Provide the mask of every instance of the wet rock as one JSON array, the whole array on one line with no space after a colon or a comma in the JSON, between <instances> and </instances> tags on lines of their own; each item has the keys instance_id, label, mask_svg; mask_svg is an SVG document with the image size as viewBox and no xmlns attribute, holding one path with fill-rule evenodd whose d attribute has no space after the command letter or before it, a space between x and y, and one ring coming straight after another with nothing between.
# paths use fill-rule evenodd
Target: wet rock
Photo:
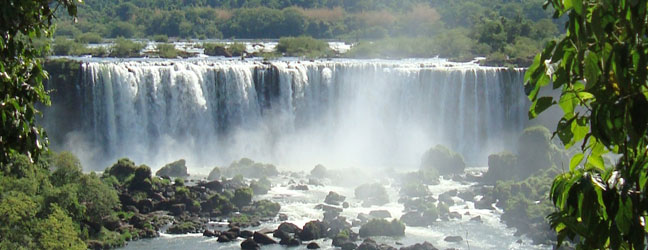
<instances>
[{"instance_id":1,"label":"wet rock","mask_svg":"<svg viewBox=\"0 0 648 250\"><path fill-rule=\"evenodd\" d=\"M436 217L430 218L425 218L422 212L415 211L411 211L406 213L401 216L400 220L408 226L419 227L425 227L432 224L433 220L432 219L436 220Z\"/></svg>"},{"instance_id":2,"label":"wet rock","mask_svg":"<svg viewBox=\"0 0 648 250\"><path fill-rule=\"evenodd\" d=\"M183 159L170 163L166 165L156 172L156 176L160 176L179 177L186 177L190 175L187 172L186 161Z\"/></svg>"},{"instance_id":3,"label":"wet rock","mask_svg":"<svg viewBox=\"0 0 648 250\"><path fill-rule=\"evenodd\" d=\"M302 230L296 225L292 223L286 222L279 224L278 230L280 230L287 233L300 233Z\"/></svg>"},{"instance_id":4,"label":"wet rock","mask_svg":"<svg viewBox=\"0 0 648 250\"><path fill-rule=\"evenodd\" d=\"M230 242L233 240L231 239L227 236L228 235L222 234L218 237L217 242L225 243L226 242Z\"/></svg>"},{"instance_id":5,"label":"wet rock","mask_svg":"<svg viewBox=\"0 0 648 250\"><path fill-rule=\"evenodd\" d=\"M241 248L241 249L248 250L256 250L260 249L260 248L259 244L252 239L246 239L240 244Z\"/></svg>"},{"instance_id":6,"label":"wet rock","mask_svg":"<svg viewBox=\"0 0 648 250\"><path fill-rule=\"evenodd\" d=\"M475 196L474 192L470 191L471 190L468 190L461 192L457 194L458 197L465 201L473 201Z\"/></svg>"},{"instance_id":7,"label":"wet rock","mask_svg":"<svg viewBox=\"0 0 648 250\"><path fill-rule=\"evenodd\" d=\"M354 191L355 197L363 201L363 206L367 206L378 205L378 206L386 204L390 201L386 190L380 183L374 183L372 184L365 184L357 187Z\"/></svg>"},{"instance_id":8,"label":"wet rock","mask_svg":"<svg viewBox=\"0 0 648 250\"><path fill-rule=\"evenodd\" d=\"M241 232L240 230L239 236L242 238L246 238L253 237L254 233L252 231L246 230L242 230Z\"/></svg>"},{"instance_id":9,"label":"wet rock","mask_svg":"<svg viewBox=\"0 0 648 250\"><path fill-rule=\"evenodd\" d=\"M427 242L421 243L417 243L417 244L405 247L401 247L400 250L439 250L430 243L426 241Z\"/></svg>"},{"instance_id":10,"label":"wet rock","mask_svg":"<svg viewBox=\"0 0 648 250\"><path fill-rule=\"evenodd\" d=\"M284 231L280 230L276 230L273 234L273 237L281 239L282 241L287 240L291 238L290 234Z\"/></svg>"},{"instance_id":11,"label":"wet rock","mask_svg":"<svg viewBox=\"0 0 648 250\"><path fill-rule=\"evenodd\" d=\"M474 204L476 209L485 209L494 210L493 204L493 200L492 200L488 198L484 197L478 201L477 200Z\"/></svg>"},{"instance_id":12,"label":"wet rock","mask_svg":"<svg viewBox=\"0 0 648 250\"><path fill-rule=\"evenodd\" d=\"M214 167L210 172L207 178L207 180L211 181L215 180L219 180L221 177L221 173L220 168L216 167Z\"/></svg>"},{"instance_id":13,"label":"wet rock","mask_svg":"<svg viewBox=\"0 0 648 250\"><path fill-rule=\"evenodd\" d=\"M346 209L347 208L349 208L349 203L347 202L343 202L342 205L342 207Z\"/></svg>"},{"instance_id":14,"label":"wet rock","mask_svg":"<svg viewBox=\"0 0 648 250\"><path fill-rule=\"evenodd\" d=\"M224 236L231 240L233 240L237 238L238 238L238 233L240 232L236 231L229 230L229 231L222 232L221 235L221 236L225 235Z\"/></svg>"},{"instance_id":15,"label":"wet rock","mask_svg":"<svg viewBox=\"0 0 648 250\"><path fill-rule=\"evenodd\" d=\"M256 232L253 234L253 238L256 243L266 245L271 244L275 244L277 243L275 240L268 236L267 235Z\"/></svg>"},{"instance_id":16,"label":"wet rock","mask_svg":"<svg viewBox=\"0 0 648 250\"><path fill-rule=\"evenodd\" d=\"M454 242L454 243L463 241L463 238L460 236L448 236L444 238L444 241L449 242Z\"/></svg>"},{"instance_id":17,"label":"wet rock","mask_svg":"<svg viewBox=\"0 0 648 250\"><path fill-rule=\"evenodd\" d=\"M279 221L284 221L288 220L288 215L282 213L281 212L278 216Z\"/></svg>"},{"instance_id":18,"label":"wet rock","mask_svg":"<svg viewBox=\"0 0 648 250\"><path fill-rule=\"evenodd\" d=\"M374 218L384 219L392 217L389 211L385 210L372 210L374 211L370 211L369 215Z\"/></svg>"},{"instance_id":19,"label":"wet rock","mask_svg":"<svg viewBox=\"0 0 648 250\"><path fill-rule=\"evenodd\" d=\"M308 183L309 185L318 186L325 186L318 180L313 178L309 178Z\"/></svg>"},{"instance_id":20,"label":"wet rock","mask_svg":"<svg viewBox=\"0 0 648 250\"><path fill-rule=\"evenodd\" d=\"M339 215L340 213L336 211L325 211L323 221L325 222L329 222L336 219Z\"/></svg>"},{"instance_id":21,"label":"wet rock","mask_svg":"<svg viewBox=\"0 0 648 250\"><path fill-rule=\"evenodd\" d=\"M221 234L217 234L213 231L209 230L205 230L203 233L203 236L208 237L216 237L220 235Z\"/></svg>"},{"instance_id":22,"label":"wet rock","mask_svg":"<svg viewBox=\"0 0 648 250\"><path fill-rule=\"evenodd\" d=\"M373 219L359 229L359 234L361 237L376 236L404 236L405 226L402 222L398 221L400 220L395 219L390 222L386 220L382 219Z\"/></svg>"},{"instance_id":23,"label":"wet rock","mask_svg":"<svg viewBox=\"0 0 648 250\"><path fill-rule=\"evenodd\" d=\"M436 170L440 175L457 174L463 174L465 167L465 163L462 156L457 153L452 151L446 147L442 145L437 145L426 152L422 158L421 166L421 170L428 170L432 171Z\"/></svg>"},{"instance_id":24,"label":"wet rock","mask_svg":"<svg viewBox=\"0 0 648 250\"><path fill-rule=\"evenodd\" d=\"M301 241L299 239L295 238L286 238L288 239L283 239L278 243L281 245L287 246L290 247L296 247L301 245Z\"/></svg>"},{"instance_id":25,"label":"wet rock","mask_svg":"<svg viewBox=\"0 0 648 250\"><path fill-rule=\"evenodd\" d=\"M461 219L462 217L463 216L459 213L455 211L451 212L448 215L449 218L452 219Z\"/></svg>"},{"instance_id":26,"label":"wet rock","mask_svg":"<svg viewBox=\"0 0 648 250\"><path fill-rule=\"evenodd\" d=\"M452 199L452 195L448 193L444 193L440 195L439 194L438 200L441 202L448 204L450 206L454 205L455 203L456 202Z\"/></svg>"},{"instance_id":27,"label":"wet rock","mask_svg":"<svg viewBox=\"0 0 648 250\"><path fill-rule=\"evenodd\" d=\"M310 171L310 175L316 178L324 178L328 176L327 170L323 165L319 164L318 164Z\"/></svg>"},{"instance_id":28,"label":"wet rock","mask_svg":"<svg viewBox=\"0 0 648 250\"><path fill-rule=\"evenodd\" d=\"M300 184L298 185L293 185L288 188L291 190L308 191L309 189L307 185Z\"/></svg>"},{"instance_id":29,"label":"wet rock","mask_svg":"<svg viewBox=\"0 0 648 250\"><path fill-rule=\"evenodd\" d=\"M318 220L316 221L312 221L305 224L300 235L300 239L306 241L318 239L326 237L326 233L328 229L328 228L325 224Z\"/></svg>"},{"instance_id":30,"label":"wet rock","mask_svg":"<svg viewBox=\"0 0 648 250\"><path fill-rule=\"evenodd\" d=\"M137 203L137 208L139 211L140 212L146 214L152 211L153 211L154 205L152 200L148 198L147 199L143 199L138 202Z\"/></svg>"},{"instance_id":31,"label":"wet rock","mask_svg":"<svg viewBox=\"0 0 648 250\"><path fill-rule=\"evenodd\" d=\"M217 180L212 180L214 181L204 182L197 185L200 186L207 188L205 189L207 189L218 192L222 192L223 190L223 186L221 182Z\"/></svg>"},{"instance_id":32,"label":"wet rock","mask_svg":"<svg viewBox=\"0 0 648 250\"><path fill-rule=\"evenodd\" d=\"M353 250L357 248L357 246L354 242L348 241L346 242L344 242L341 247L342 250Z\"/></svg>"},{"instance_id":33,"label":"wet rock","mask_svg":"<svg viewBox=\"0 0 648 250\"><path fill-rule=\"evenodd\" d=\"M481 216L477 216L472 218L471 217L470 221L478 222L479 223L483 223Z\"/></svg>"},{"instance_id":34,"label":"wet rock","mask_svg":"<svg viewBox=\"0 0 648 250\"><path fill-rule=\"evenodd\" d=\"M186 208L186 205L184 204L173 204L170 209L170 211L173 215L177 216L180 215L185 212Z\"/></svg>"},{"instance_id":35,"label":"wet rock","mask_svg":"<svg viewBox=\"0 0 648 250\"><path fill-rule=\"evenodd\" d=\"M346 197L335 192L331 191L330 191L326 197L324 202L327 204L332 205L339 205L344 201Z\"/></svg>"},{"instance_id":36,"label":"wet rock","mask_svg":"<svg viewBox=\"0 0 648 250\"><path fill-rule=\"evenodd\" d=\"M319 249L320 247L317 243L313 242L312 242L307 245L307 249Z\"/></svg>"}]
</instances>

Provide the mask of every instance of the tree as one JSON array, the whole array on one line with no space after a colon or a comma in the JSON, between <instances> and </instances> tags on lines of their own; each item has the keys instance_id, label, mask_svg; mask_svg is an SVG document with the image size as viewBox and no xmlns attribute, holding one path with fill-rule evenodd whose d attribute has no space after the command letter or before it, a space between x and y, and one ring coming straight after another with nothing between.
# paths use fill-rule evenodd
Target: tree
<instances>
[{"instance_id":1,"label":"tree","mask_svg":"<svg viewBox=\"0 0 648 250\"><path fill-rule=\"evenodd\" d=\"M648 150L647 117L648 101L648 43L646 18L648 10L647 1L607 0L551 0L546 3L554 8L556 18L567 16L567 33L561 40L549 42L543 52L537 56L526 74L527 88L532 104L528 115L533 118L552 105L559 105L564 114L557 126L555 133L568 149L578 144L577 153L571 158L569 171L555 177L550 194L557 211L548 217L557 234L559 246L566 238L576 240L579 246L588 249L610 248L615 249L644 249L647 234L646 225L648 206ZM539 90L551 83L554 89L561 89L561 96L557 101L549 96L539 97ZM608 152L619 158L609 164L604 160Z\"/></svg>"},{"instance_id":2,"label":"tree","mask_svg":"<svg viewBox=\"0 0 648 250\"><path fill-rule=\"evenodd\" d=\"M60 7L66 8L69 15L76 16L76 4L71 0L44 1L30 0L6 0L0 2L1 14L0 19L0 164L7 164L11 153L26 154L30 159L37 158L47 145L46 135L41 127L35 125L35 119L39 112L34 104L38 102L48 105L50 101L42 83L47 76L41 65L40 49L34 46L33 39L44 37L50 38L52 34L51 26L55 11Z\"/></svg>"}]
</instances>

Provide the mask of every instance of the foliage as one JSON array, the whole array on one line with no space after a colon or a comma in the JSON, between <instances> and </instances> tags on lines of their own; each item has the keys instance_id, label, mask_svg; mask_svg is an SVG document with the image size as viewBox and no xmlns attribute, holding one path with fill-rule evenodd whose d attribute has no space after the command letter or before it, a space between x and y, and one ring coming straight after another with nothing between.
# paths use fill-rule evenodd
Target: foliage
<instances>
[{"instance_id":1,"label":"foliage","mask_svg":"<svg viewBox=\"0 0 648 250\"><path fill-rule=\"evenodd\" d=\"M228 168L222 169L222 176L234 177L241 174L241 177L252 178L259 178L275 176L279 174L279 173L275 166L271 164L265 164L257 162L247 158L243 158L238 161L232 162Z\"/></svg>"},{"instance_id":2,"label":"foliage","mask_svg":"<svg viewBox=\"0 0 648 250\"><path fill-rule=\"evenodd\" d=\"M581 248L644 249L646 233L645 223L648 209L646 191L648 179L648 148L647 123L645 111L648 106L648 68L648 40L646 31L647 1L606 0L594 1L564 1L552 0L547 3L555 9L554 17L567 17L567 34L561 40L549 42L543 52L537 56L526 74L527 90L533 103L529 111L529 116L534 117L556 103L563 110L563 116L557 126L555 133L568 149L576 145L581 145L569 163L569 171L556 177L551 190L551 200L559 210L549 216L552 226L558 234L559 246L567 238L577 241ZM557 100L550 96L540 96L540 89L550 84L562 92ZM603 156L608 153L619 155L618 162L606 165Z\"/></svg>"},{"instance_id":3,"label":"foliage","mask_svg":"<svg viewBox=\"0 0 648 250\"><path fill-rule=\"evenodd\" d=\"M400 220L395 219L390 222L384 219L373 219L364 225L359 229L359 234L361 237L380 236L404 236L405 226L402 222L398 221Z\"/></svg>"},{"instance_id":4,"label":"foliage","mask_svg":"<svg viewBox=\"0 0 648 250\"><path fill-rule=\"evenodd\" d=\"M463 157L459 154L449 149L442 145L438 145L425 152L423 156L421 161L421 165L420 169L425 170L438 171L438 173L442 175L449 174L460 174L464 172L465 164Z\"/></svg>"},{"instance_id":5,"label":"foliage","mask_svg":"<svg viewBox=\"0 0 648 250\"><path fill-rule=\"evenodd\" d=\"M271 188L271 183L265 176L257 181L252 181L250 184L250 189L251 187L255 195L258 195L267 194L268 192Z\"/></svg>"},{"instance_id":6,"label":"foliage","mask_svg":"<svg viewBox=\"0 0 648 250\"><path fill-rule=\"evenodd\" d=\"M41 60L37 58L41 53L40 49L35 47L32 41L37 38L52 37L50 28L54 15L53 6L63 6L71 16L76 16L76 5L71 1L46 1L7 0L0 3L3 14L0 20L0 82L0 120L0 164L8 163L10 154L15 153L25 154L30 158L37 158L47 145L46 135L42 129L34 123L39 112L34 105L38 102L48 105L50 101L41 82L48 77L41 67Z\"/></svg>"},{"instance_id":7,"label":"foliage","mask_svg":"<svg viewBox=\"0 0 648 250\"><path fill-rule=\"evenodd\" d=\"M244 206L248 205L251 203L253 194L253 190L250 188L240 188L235 190L234 196L231 200L232 203L238 207L241 208Z\"/></svg>"},{"instance_id":8,"label":"foliage","mask_svg":"<svg viewBox=\"0 0 648 250\"><path fill-rule=\"evenodd\" d=\"M288 56L305 56L311 58L318 58L330 56L332 52L327 42L320 40L315 39L311 37L302 36L300 37L284 37L279 40L277 47L277 51L281 52Z\"/></svg>"},{"instance_id":9,"label":"foliage","mask_svg":"<svg viewBox=\"0 0 648 250\"><path fill-rule=\"evenodd\" d=\"M158 55L162 58L176 58L178 55L178 51L173 44L160 43L156 45L156 49L158 53Z\"/></svg>"},{"instance_id":10,"label":"foliage","mask_svg":"<svg viewBox=\"0 0 648 250\"><path fill-rule=\"evenodd\" d=\"M125 39L121 37L115 40L113 45L110 50L110 56L117 57L135 57L140 56L140 52L144 47L144 45L140 43Z\"/></svg>"},{"instance_id":11,"label":"foliage","mask_svg":"<svg viewBox=\"0 0 648 250\"><path fill-rule=\"evenodd\" d=\"M87 32L89 33L84 33L79 35L75 37L75 41L79 43L86 44L97 44L102 42L104 40L103 39L100 34L99 34L95 32Z\"/></svg>"},{"instance_id":12,"label":"foliage","mask_svg":"<svg viewBox=\"0 0 648 250\"><path fill-rule=\"evenodd\" d=\"M48 229L41 233L38 239L40 246L44 249L62 250L75 249L82 250L88 248L79 237L75 224L66 213L62 209L55 205L52 213L38 225L39 228Z\"/></svg>"},{"instance_id":13,"label":"foliage","mask_svg":"<svg viewBox=\"0 0 648 250\"><path fill-rule=\"evenodd\" d=\"M359 186L355 188L354 193L357 199L363 200L363 206L383 205L389 202L389 197L385 188L379 183L374 183L372 184L364 184Z\"/></svg>"}]
</instances>

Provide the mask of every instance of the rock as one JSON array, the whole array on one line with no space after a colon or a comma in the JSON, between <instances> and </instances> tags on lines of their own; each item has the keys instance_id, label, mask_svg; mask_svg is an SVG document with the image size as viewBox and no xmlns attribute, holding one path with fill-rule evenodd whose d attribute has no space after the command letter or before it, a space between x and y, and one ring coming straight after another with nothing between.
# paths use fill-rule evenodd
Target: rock
<instances>
[{"instance_id":1,"label":"rock","mask_svg":"<svg viewBox=\"0 0 648 250\"><path fill-rule=\"evenodd\" d=\"M386 204L389 202L389 198L385 189L380 183L376 183L372 184L365 184L357 187L354 191L355 197L358 199L363 200L363 206L367 206L378 205L378 206Z\"/></svg>"},{"instance_id":2,"label":"rock","mask_svg":"<svg viewBox=\"0 0 648 250\"><path fill-rule=\"evenodd\" d=\"M470 191L471 190L467 190L462 192L461 192L457 194L457 198L458 197L465 201L473 201L475 196L474 192Z\"/></svg>"},{"instance_id":3,"label":"rock","mask_svg":"<svg viewBox=\"0 0 648 250\"><path fill-rule=\"evenodd\" d=\"M551 141L551 132L546 128L540 125L525 129L518 139L517 152L518 162L524 164L518 164L518 168L516 172L518 179L525 179L532 174L540 170L548 168L560 161L562 157L561 153Z\"/></svg>"},{"instance_id":4,"label":"rock","mask_svg":"<svg viewBox=\"0 0 648 250\"><path fill-rule=\"evenodd\" d=\"M336 219L339 215L341 213L334 210L324 211L324 216L323 221L328 223L329 222Z\"/></svg>"},{"instance_id":5,"label":"rock","mask_svg":"<svg viewBox=\"0 0 648 250\"><path fill-rule=\"evenodd\" d=\"M160 176L179 177L187 177L190 175L187 173L186 160L182 159L175 162L170 163L166 165L156 172L156 176Z\"/></svg>"},{"instance_id":6,"label":"rock","mask_svg":"<svg viewBox=\"0 0 648 250\"><path fill-rule=\"evenodd\" d=\"M460 236L448 236L444 238L444 241L449 242L454 242L454 243L463 241L463 238Z\"/></svg>"},{"instance_id":7,"label":"rock","mask_svg":"<svg viewBox=\"0 0 648 250\"><path fill-rule=\"evenodd\" d=\"M281 245L287 246L290 247L296 247L301 245L301 241L299 239L293 238L285 238L287 239L283 239L278 243Z\"/></svg>"},{"instance_id":8,"label":"rock","mask_svg":"<svg viewBox=\"0 0 648 250\"><path fill-rule=\"evenodd\" d=\"M277 230L273 233L273 237L278 238L283 241L286 240L290 239L291 237L289 233L281 230ZM280 243L281 245L281 242Z\"/></svg>"},{"instance_id":9,"label":"rock","mask_svg":"<svg viewBox=\"0 0 648 250\"><path fill-rule=\"evenodd\" d=\"M264 228L257 231L258 232L264 234L270 234L274 232L275 230L268 228Z\"/></svg>"},{"instance_id":10,"label":"rock","mask_svg":"<svg viewBox=\"0 0 648 250\"><path fill-rule=\"evenodd\" d=\"M279 221L284 221L288 220L288 216L286 214L280 213L278 216Z\"/></svg>"},{"instance_id":11,"label":"rock","mask_svg":"<svg viewBox=\"0 0 648 250\"><path fill-rule=\"evenodd\" d=\"M379 250L377 243L373 240L369 238L367 238L356 248L359 250Z\"/></svg>"},{"instance_id":12,"label":"rock","mask_svg":"<svg viewBox=\"0 0 648 250\"><path fill-rule=\"evenodd\" d=\"M492 154L488 156L488 170L483 176L483 182L488 183L494 184L497 180L510 180L514 178L517 174L518 158L513 153L509 152L501 152L496 154Z\"/></svg>"},{"instance_id":13,"label":"rock","mask_svg":"<svg viewBox=\"0 0 648 250\"><path fill-rule=\"evenodd\" d=\"M322 182L318 180L313 178L309 178L308 185L319 186L324 186Z\"/></svg>"},{"instance_id":14,"label":"rock","mask_svg":"<svg viewBox=\"0 0 648 250\"><path fill-rule=\"evenodd\" d=\"M421 244L419 243L416 244L411 246L405 247L401 247L400 250L439 250L430 243L426 241L425 242Z\"/></svg>"},{"instance_id":15,"label":"rock","mask_svg":"<svg viewBox=\"0 0 648 250\"><path fill-rule=\"evenodd\" d=\"M146 214L152 211L153 211L154 205L152 200L148 198L147 199L143 199L138 202L137 203L137 208L139 212Z\"/></svg>"},{"instance_id":16,"label":"rock","mask_svg":"<svg viewBox=\"0 0 648 250\"><path fill-rule=\"evenodd\" d=\"M494 210L493 203L493 201L492 200L485 197L484 197L478 201L474 202L474 205L476 209L485 209Z\"/></svg>"},{"instance_id":17,"label":"rock","mask_svg":"<svg viewBox=\"0 0 648 250\"><path fill-rule=\"evenodd\" d=\"M362 237L377 236L404 236L405 226L402 222L398 221L400 220L395 219L390 222L386 220L382 219L372 219L366 224L361 227L358 234Z\"/></svg>"},{"instance_id":18,"label":"rock","mask_svg":"<svg viewBox=\"0 0 648 250\"><path fill-rule=\"evenodd\" d=\"M319 204L315 206L315 209L320 209L326 212L326 211L330 211L340 213L344 210L343 209L336 207L324 204Z\"/></svg>"},{"instance_id":19,"label":"rock","mask_svg":"<svg viewBox=\"0 0 648 250\"><path fill-rule=\"evenodd\" d=\"M327 170L323 165L319 164L318 164L311 170L310 175L317 178L324 178L328 176Z\"/></svg>"},{"instance_id":20,"label":"rock","mask_svg":"<svg viewBox=\"0 0 648 250\"><path fill-rule=\"evenodd\" d=\"M269 164L258 163L251 160L247 158L243 158L237 162L233 162L229 167L221 170L222 174L226 176L232 177L240 175L246 178L252 178L259 179L264 177L268 177L277 176L279 173L275 165Z\"/></svg>"},{"instance_id":21,"label":"rock","mask_svg":"<svg viewBox=\"0 0 648 250\"><path fill-rule=\"evenodd\" d=\"M209 230L205 230L203 233L203 236L208 237L216 237L220 235L221 234L217 234L213 231Z\"/></svg>"},{"instance_id":22,"label":"rock","mask_svg":"<svg viewBox=\"0 0 648 250\"><path fill-rule=\"evenodd\" d=\"M207 178L207 180L211 181L218 180L220 179L221 175L221 173L220 168L216 167L214 167L210 172Z\"/></svg>"},{"instance_id":23,"label":"rock","mask_svg":"<svg viewBox=\"0 0 648 250\"><path fill-rule=\"evenodd\" d=\"M441 202L448 204L450 206L454 205L455 204L454 200L453 200L451 195L447 193L442 193L444 194L439 195L438 200Z\"/></svg>"},{"instance_id":24,"label":"rock","mask_svg":"<svg viewBox=\"0 0 648 250\"><path fill-rule=\"evenodd\" d=\"M300 184L298 185L293 185L288 188L291 190L308 191L309 189L307 185Z\"/></svg>"},{"instance_id":25,"label":"rock","mask_svg":"<svg viewBox=\"0 0 648 250\"><path fill-rule=\"evenodd\" d=\"M421 170L436 170L440 175L455 174L463 174L465 167L465 163L462 156L457 153L450 150L444 146L438 145L430 149L423 155L421 165Z\"/></svg>"},{"instance_id":26,"label":"rock","mask_svg":"<svg viewBox=\"0 0 648 250\"><path fill-rule=\"evenodd\" d=\"M424 197L429 195L430 194L429 190L427 186L419 182L409 182L404 184L403 185L398 193L402 196L413 197Z\"/></svg>"},{"instance_id":27,"label":"rock","mask_svg":"<svg viewBox=\"0 0 648 250\"><path fill-rule=\"evenodd\" d=\"M348 241L346 242L344 242L341 247L342 250L353 250L357 248L357 246L354 242Z\"/></svg>"},{"instance_id":28,"label":"rock","mask_svg":"<svg viewBox=\"0 0 648 250\"><path fill-rule=\"evenodd\" d=\"M250 188L240 188L235 190L234 196L231 200L232 203L238 207L241 208L244 206L248 205L251 203L253 194L253 190Z\"/></svg>"},{"instance_id":29,"label":"rock","mask_svg":"<svg viewBox=\"0 0 648 250\"><path fill-rule=\"evenodd\" d=\"M244 238L246 238L253 237L254 233L252 231L246 230L242 230L241 232L240 230L239 237Z\"/></svg>"},{"instance_id":30,"label":"rock","mask_svg":"<svg viewBox=\"0 0 648 250\"><path fill-rule=\"evenodd\" d=\"M240 229L236 227L234 228L232 228L227 231L221 233L221 235L226 235L229 239L233 240L239 237Z\"/></svg>"},{"instance_id":31,"label":"rock","mask_svg":"<svg viewBox=\"0 0 648 250\"><path fill-rule=\"evenodd\" d=\"M522 244L524 242L520 239L519 239L515 242L518 244Z\"/></svg>"},{"instance_id":32,"label":"rock","mask_svg":"<svg viewBox=\"0 0 648 250\"><path fill-rule=\"evenodd\" d=\"M455 211L451 212L448 215L450 219L461 219L462 217L463 216L459 213Z\"/></svg>"},{"instance_id":33,"label":"rock","mask_svg":"<svg viewBox=\"0 0 648 250\"><path fill-rule=\"evenodd\" d=\"M266 245L271 244L275 244L277 243L275 240L264 234L258 233L260 232L256 232L253 234L253 238L256 243Z\"/></svg>"},{"instance_id":34,"label":"rock","mask_svg":"<svg viewBox=\"0 0 648 250\"><path fill-rule=\"evenodd\" d=\"M260 249L260 247L257 242L256 242L252 239L246 239L240 244L241 248L241 249L248 250L256 250Z\"/></svg>"},{"instance_id":35,"label":"rock","mask_svg":"<svg viewBox=\"0 0 648 250\"><path fill-rule=\"evenodd\" d=\"M250 184L250 188L252 188L254 194L256 195L260 195L267 194L268 192L271 188L271 184L269 180L266 178L264 177L259 180L260 181L255 181L253 180Z\"/></svg>"},{"instance_id":36,"label":"rock","mask_svg":"<svg viewBox=\"0 0 648 250\"><path fill-rule=\"evenodd\" d=\"M186 208L186 205L184 204L173 204L170 209L170 211L173 215L177 216L180 215L185 212Z\"/></svg>"},{"instance_id":37,"label":"rock","mask_svg":"<svg viewBox=\"0 0 648 250\"><path fill-rule=\"evenodd\" d=\"M359 213L357 216L357 220L358 219L363 223L369 222L368 221L372 218L367 214L363 213Z\"/></svg>"},{"instance_id":38,"label":"rock","mask_svg":"<svg viewBox=\"0 0 648 250\"><path fill-rule=\"evenodd\" d=\"M319 249L320 247L317 243L313 242L312 242L307 245L307 249Z\"/></svg>"},{"instance_id":39,"label":"rock","mask_svg":"<svg viewBox=\"0 0 648 250\"><path fill-rule=\"evenodd\" d=\"M300 235L300 239L306 241L318 239L326 237L326 233L328 229L328 228L325 224L318 220L316 221L312 221L305 224Z\"/></svg>"},{"instance_id":40,"label":"rock","mask_svg":"<svg viewBox=\"0 0 648 250\"><path fill-rule=\"evenodd\" d=\"M478 222L479 223L483 223L481 216L477 216L472 218L471 217L470 221Z\"/></svg>"},{"instance_id":41,"label":"rock","mask_svg":"<svg viewBox=\"0 0 648 250\"><path fill-rule=\"evenodd\" d=\"M345 230L348 232L353 233L350 229L352 225L347 222L345 217L341 216L339 216L333 220L327 221L329 229L327 233L328 238L333 238L339 234L341 232Z\"/></svg>"},{"instance_id":42,"label":"rock","mask_svg":"<svg viewBox=\"0 0 648 250\"><path fill-rule=\"evenodd\" d=\"M419 227L425 227L431 224L429 222L426 218L424 218L422 213L417 211L412 211L406 213L401 216L400 220L408 226Z\"/></svg>"},{"instance_id":43,"label":"rock","mask_svg":"<svg viewBox=\"0 0 648 250\"><path fill-rule=\"evenodd\" d=\"M303 230L296 225L292 223L286 222L279 224L278 230L280 230L287 233L299 233Z\"/></svg>"},{"instance_id":44,"label":"rock","mask_svg":"<svg viewBox=\"0 0 648 250\"><path fill-rule=\"evenodd\" d=\"M342 207L346 209L347 208L349 208L349 203L347 202L343 202L342 205Z\"/></svg>"},{"instance_id":45,"label":"rock","mask_svg":"<svg viewBox=\"0 0 648 250\"><path fill-rule=\"evenodd\" d=\"M390 218L392 217L389 211L385 210L372 210L374 211L370 211L369 215L374 218L383 219Z\"/></svg>"},{"instance_id":46,"label":"rock","mask_svg":"<svg viewBox=\"0 0 648 250\"><path fill-rule=\"evenodd\" d=\"M344 201L346 197L339 194L335 192L331 191L330 191L326 197L324 202L327 204L334 205L339 205Z\"/></svg>"},{"instance_id":47,"label":"rock","mask_svg":"<svg viewBox=\"0 0 648 250\"><path fill-rule=\"evenodd\" d=\"M223 186L221 182L217 180L212 180L212 181L201 183L197 186L201 186L213 191L219 192L219 193L223 191Z\"/></svg>"},{"instance_id":48,"label":"rock","mask_svg":"<svg viewBox=\"0 0 648 250\"><path fill-rule=\"evenodd\" d=\"M203 225L198 221L187 220L187 221L176 222L167 229L167 233L172 234L178 234L197 233L203 231Z\"/></svg>"}]
</instances>

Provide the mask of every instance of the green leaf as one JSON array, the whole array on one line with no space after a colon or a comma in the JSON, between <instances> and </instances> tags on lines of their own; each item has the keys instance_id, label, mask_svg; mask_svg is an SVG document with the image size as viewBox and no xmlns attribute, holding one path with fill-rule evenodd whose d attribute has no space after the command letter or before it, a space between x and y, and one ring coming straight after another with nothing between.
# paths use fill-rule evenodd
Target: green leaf
<instances>
[{"instance_id":1,"label":"green leaf","mask_svg":"<svg viewBox=\"0 0 648 250\"><path fill-rule=\"evenodd\" d=\"M581 0L564 0L564 4L566 9L573 9L577 14L582 15L583 11L583 1Z\"/></svg>"},{"instance_id":2,"label":"green leaf","mask_svg":"<svg viewBox=\"0 0 648 250\"><path fill-rule=\"evenodd\" d=\"M602 156L592 156L588 157L586 166L589 168L594 168L599 170L604 171L605 169L604 161Z\"/></svg>"},{"instance_id":3,"label":"green leaf","mask_svg":"<svg viewBox=\"0 0 648 250\"><path fill-rule=\"evenodd\" d=\"M632 211L633 205L631 199L620 197L619 200L619 209L615 217L615 223L617 227L624 235L628 235L630 233L630 229L632 222Z\"/></svg>"},{"instance_id":4,"label":"green leaf","mask_svg":"<svg viewBox=\"0 0 648 250\"><path fill-rule=\"evenodd\" d=\"M578 153L572 157L570 161L570 171L574 171L575 169L580 163L584 157L584 154L582 153Z\"/></svg>"},{"instance_id":5,"label":"green leaf","mask_svg":"<svg viewBox=\"0 0 648 250\"><path fill-rule=\"evenodd\" d=\"M570 119L574 116L574 107L575 107L577 103L577 99L574 93L570 91L565 91L562 95L559 101L559 105L563 111L564 113L565 118Z\"/></svg>"},{"instance_id":6,"label":"green leaf","mask_svg":"<svg viewBox=\"0 0 648 250\"><path fill-rule=\"evenodd\" d=\"M585 62L584 75L587 81L588 88L591 88L595 86L598 82L599 78L601 74L601 70L598 65L598 63L600 59L597 53L593 52L589 52L585 60Z\"/></svg>"},{"instance_id":7,"label":"green leaf","mask_svg":"<svg viewBox=\"0 0 648 250\"><path fill-rule=\"evenodd\" d=\"M552 97L545 96L539 98L535 101L532 104L529 111L529 118L531 119L535 118L539 114L556 103L553 99Z\"/></svg>"}]
</instances>

